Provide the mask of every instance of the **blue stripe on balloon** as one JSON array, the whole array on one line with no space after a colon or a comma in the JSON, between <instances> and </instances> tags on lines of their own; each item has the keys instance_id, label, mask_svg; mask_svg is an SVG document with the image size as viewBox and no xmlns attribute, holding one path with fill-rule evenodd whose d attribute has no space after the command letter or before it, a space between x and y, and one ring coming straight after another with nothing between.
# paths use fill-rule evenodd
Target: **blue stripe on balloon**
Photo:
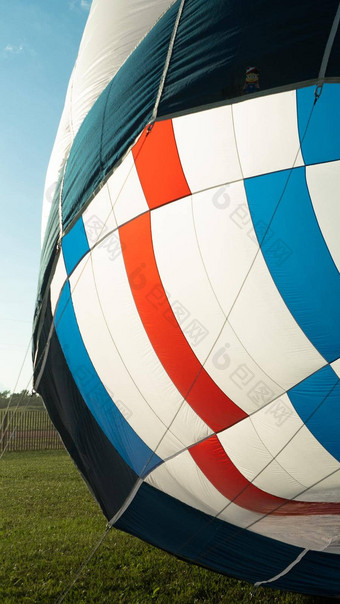
<instances>
[{"instance_id":1,"label":"blue stripe on balloon","mask_svg":"<svg viewBox=\"0 0 340 604\"><path fill-rule=\"evenodd\" d=\"M340 379L331 367L327 365L287 392L295 409L309 430L327 451L340 462L340 440L339 436L340 416Z\"/></svg>"},{"instance_id":2,"label":"blue stripe on balloon","mask_svg":"<svg viewBox=\"0 0 340 604\"><path fill-rule=\"evenodd\" d=\"M297 106L298 126L302 152L306 165L310 164L326 162L340 159L340 83L324 84L321 96L315 104L309 124L308 122L315 99L315 86L304 88L297 90ZM307 123L308 127L306 132Z\"/></svg>"},{"instance_id":3,"label":"blue stripe on balloon","mask_svg":"<svg viewBox=\"0 0 340 604\"><path fill-rule=\"evenodd\" d=\"M316 219L307 186L304 167L288 171L283 171L256 177L245 180L245 187L256 236L261 245L263 255L272 277L281 295L290 311L306 335L327 361L331 362L340 357L340 276L327 247Z\"/></svg>"},{"instance_id":4,"label":"blue stripe on balloon","mask_svg":"<svg viewBox=\"0 0 340 604\"><path fill-rule=\"evenodd\" d=\"M89 251L89 247L87 238L82 218L80 218L69 232L62 238L62 248L67 274L70 275L75 267L83 256Z\"/></svg>"},{"instance_id":5,"label":"blue stripe on balloon","mask_svg":"<svg viewBox=\"0 0 340 604\"><path fill-rule=\"evenodd\" d=\"M114 403L101 381L92 363L83 341L79 330L71 296L69 282L63 288L56 311L55 320L56 330L65 358L78 388L85 402L99 425L112 444L130 467L140 475L146 474L162 461L142 440L135 432Z\"/></svg>"}]
</instances>

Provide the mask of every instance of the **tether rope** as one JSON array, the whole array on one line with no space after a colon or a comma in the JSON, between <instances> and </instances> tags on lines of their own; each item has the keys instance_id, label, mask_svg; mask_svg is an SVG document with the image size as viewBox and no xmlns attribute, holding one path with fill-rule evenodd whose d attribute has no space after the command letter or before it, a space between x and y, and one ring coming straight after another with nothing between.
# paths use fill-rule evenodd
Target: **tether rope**
<instances>
[{"instance_id":1,"label":"tether rope","mask_svg":"<svg viewBox=\"0 0 340 604\"><path fill-rule=\"evenodd\" d=\"M338 29L340 18L340 3L339 3L329 34L322 59L318 76L317 95L320 96L322 89L331 52L333 47L336 34Z\"/></svg>"},{"instance_id":2,"label":"tether rope","mask_svg":"<svg viewBox=\"0 0 340 604\"><path fill-rule=\"evenodd\" d=\"M162 75L161 77L157 95L154 107L151 118L151 125L154 123L157 117L158 111L159 106L165 83L166 78L168 71L172 55L175 41L179 24L182 14L185 2L185 0L181 0L178 10L172 33L170 40L167 54Z\"/></svg>"},{"instance_id":3,"label":"tether rope","mask_svg":"<svg viewBox=\"0 0 340 604\"><path fill-rule=\"evenodd\" d=\"M17 387L29 352L31 347L33 336L31 336L27 346L14 388L11 393L6 407L4 417L1 424L0 429L1 436L0 443L0 448L1 448L5 439L6 439L6 444L2 450L0 457L0 461L8 448L11 442L18 427L18 421L12 430L11 434L8 437L8 433L14 423L14 419L16 418L18 409L20 405L21 399L20 394L16 406L12 409L10 409L11 403ZM33 375L31 375L26 385L26 390L28 390L33 380ZM10 410L12 413L11 421L7 424L7 418ZM29 400L28 396L24 408L27 407ZM6 422L6 428L4 427Z\"/></svg>"},{"instance_id":4,"label":"tether rope","mask_svg":"<svg viewBox=\"0 0 340 604\"><path fill-rule=\"evenodd\" d=\"M82 564L77 572L69 584L67 588L60 597L56 600L56 604L62 604L69 593L84 571L95 554L106 538L108 533L112 527L110 524L107 524L104 532L98 541L92 549L90 553L86 559Z\"/></svg>"}]
</instances>

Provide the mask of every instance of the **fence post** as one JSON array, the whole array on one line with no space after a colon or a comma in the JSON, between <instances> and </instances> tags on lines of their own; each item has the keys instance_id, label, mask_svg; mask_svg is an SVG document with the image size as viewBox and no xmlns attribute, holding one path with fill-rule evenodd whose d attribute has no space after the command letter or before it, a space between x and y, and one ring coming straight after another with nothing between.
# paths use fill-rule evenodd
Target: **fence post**
<instances>
[{"instance_id":1,"label":"fence post","mask_svg":"<svg viewBox=\"0 0 340 604\"><path fill-rule=\"evenodd\" d=\"M7 438L8 418L8 410L6 410L4 416L2 423L1 445L1 450L3 451L6 447Z\"/></svg>"}]
</instances>

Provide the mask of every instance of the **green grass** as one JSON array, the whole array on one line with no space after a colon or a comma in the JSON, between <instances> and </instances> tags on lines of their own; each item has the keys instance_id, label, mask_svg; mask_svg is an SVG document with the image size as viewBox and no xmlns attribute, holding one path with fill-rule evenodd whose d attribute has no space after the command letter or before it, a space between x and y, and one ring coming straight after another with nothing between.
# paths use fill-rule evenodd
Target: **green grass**
<instances>
[{"instance_id":1,"label":"green grass","mask_svg":"<svg viewBox=\"0 0 340 604\"><path fill-rule=\"evenodd\" d=\"M15 603L55 603L66 589L74 575L104 531L106 521L67 454L63 451L37 451L26 453L7 453L0 462L1 487L0 512L0 602L4 604ZM223 603L228 604L243 602L260 603L315 604L326 600L260 588L252 598L254 588L247 583L227 578L179 560L113 528L64 602L91 603L114 603L141 604L157 602L163 604Z\"/></svg>"}]
</instances>

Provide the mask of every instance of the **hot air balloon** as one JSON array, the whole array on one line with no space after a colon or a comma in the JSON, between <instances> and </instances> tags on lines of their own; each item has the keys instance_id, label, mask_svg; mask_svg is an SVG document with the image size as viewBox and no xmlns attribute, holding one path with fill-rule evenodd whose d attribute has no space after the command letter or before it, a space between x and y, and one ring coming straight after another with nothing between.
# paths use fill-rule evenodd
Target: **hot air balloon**
<instances>
[{"instance_id":1,"label":"hot air balloon","mask_svg":"<svg viewBox=\"0 0 340 604\"><path fill-rule=\"evenodd\" d=\"M340 129L339 6L336 0L292 2L217 0L93 0L69 88L46 179L41 266L34 326L35 389L41 394L65 445L111 525L199 565L258 584L306 593L340 596L340 248L339 239Z\"/></svg>"}]
</instances>

